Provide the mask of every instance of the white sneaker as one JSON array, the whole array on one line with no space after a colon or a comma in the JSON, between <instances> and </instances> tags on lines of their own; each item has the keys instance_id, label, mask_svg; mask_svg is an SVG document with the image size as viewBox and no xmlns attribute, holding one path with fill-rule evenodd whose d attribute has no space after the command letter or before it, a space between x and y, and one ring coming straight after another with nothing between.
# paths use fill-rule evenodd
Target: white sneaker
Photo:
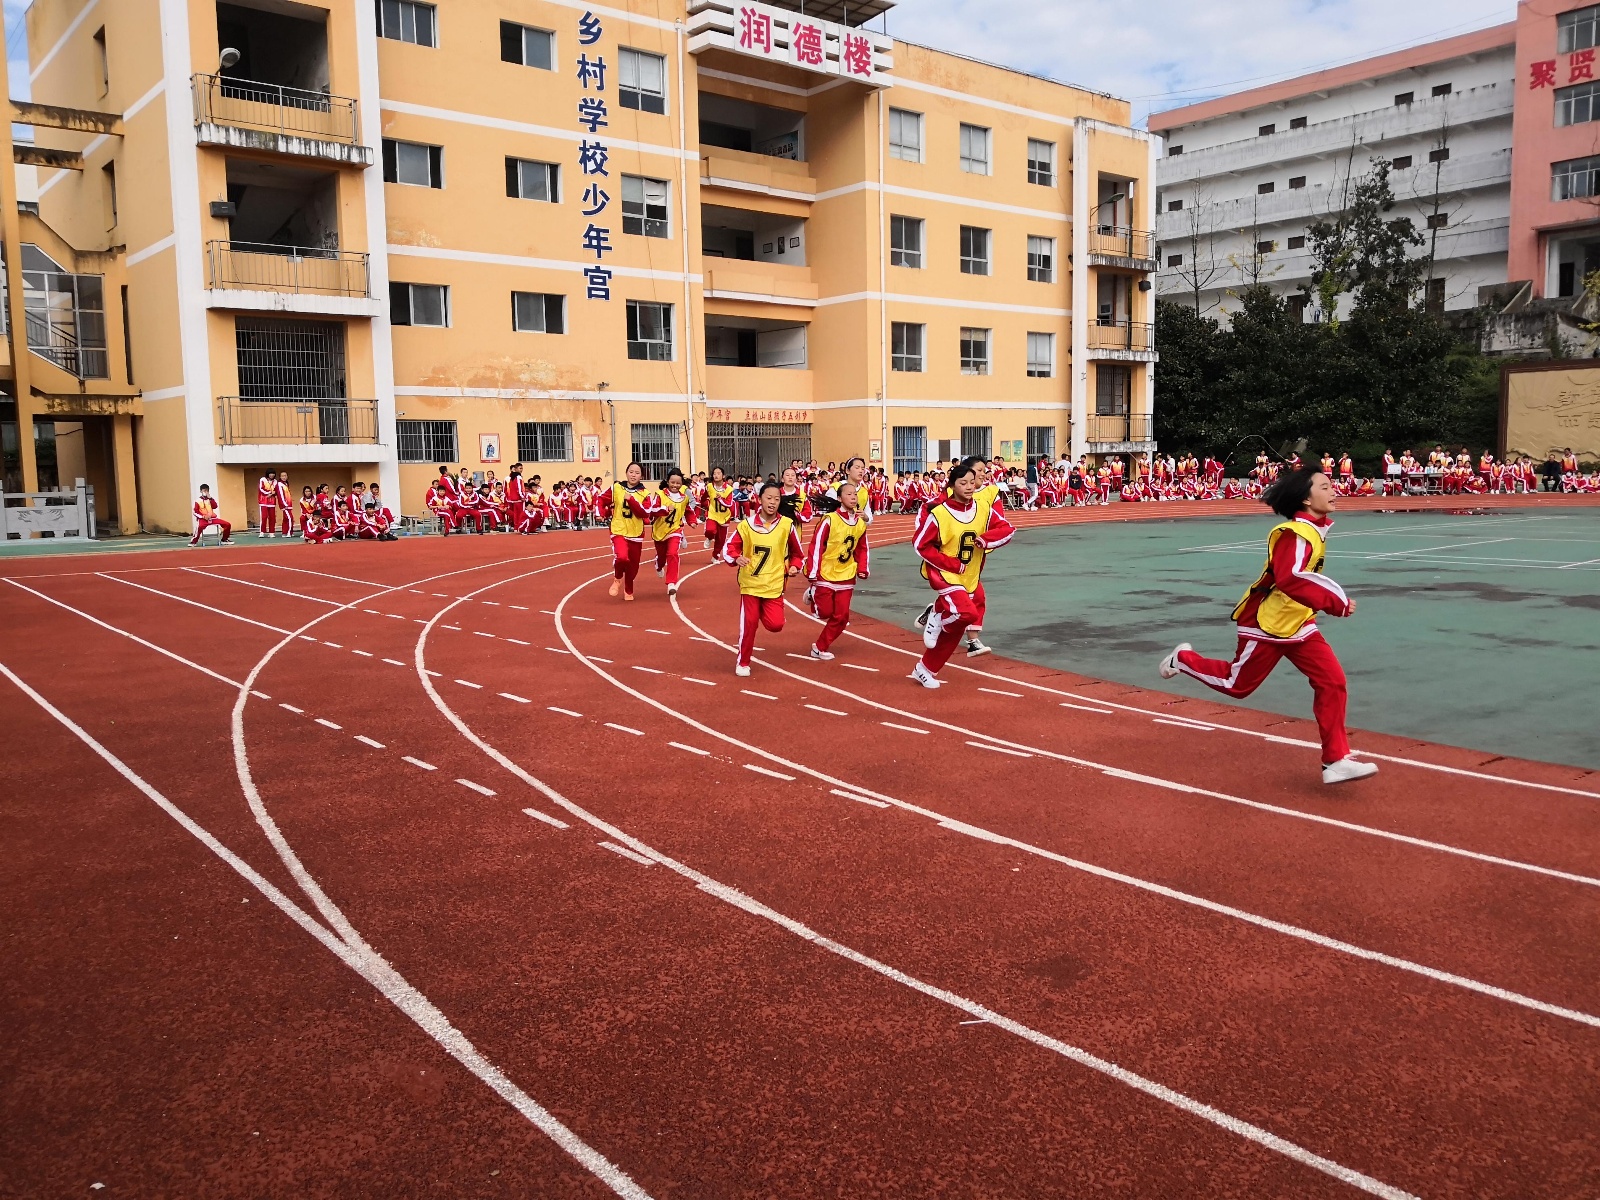
<instances>
[{"instance_id":1,"label":"white sneaker","mask_svg":"<svg viewBox=\"0 0 1600 1200\"><path fill-rule=\"evenodd\" d=\"M942 631L943 621L943 615L935 611L930 613L925 622L923 635L925 646L930 649L936 646Z\"/></svg>"},{"instance_id":2,"label":"white sneaker","mask_svg":"<svg viewBox=\"0 0 1600 1200\"><path fill-rule=\"evenodd\" d=\"M915 626L920 629L924 628L934 610L934 604L929 604L919 615L914 622Z\"/></svg>"},{"instance_id":3,"label":"white sneaker","mask_svg":"<svg viewBox=\"0 0 1600 1200\"><path fill-rule=\"evenodd\" d=\"M990 654L993 651L980 640L975 638L967 640L966 653L969 658Z\"/></svg>"},{"instance_id":4,"label":"white sneaker","mask_svg":"<svg viewBox=\"0 0 1600 1200\"><path fill-rule=\"evenodd\" d=\"M812 659L823 661L831 661L835 659L835 655L832 652L821 650L814 645L809 652Z\"/></svg>"},{"instance_id":5,"label":"white sneaker","mask_svg":"<svg viewBox=\"0 0 1600 1200\"><path fill-rule=\"evenodd\" d=\"M940 680L919 661L909 678L917 682L925 688L936 689L942 685Z\"/></svg>"},{"instance_id":6,"label":"white sneaker","mask_svg":"<svg viewBox=\"0 0 1600 1200\"><path fill-rule=\"evenodd\" d=\"M736 665L735 670L735 675L742 678L751 676L751 667L747 665Z\"/></svg>"},{"instance_id":7,"label":"white sneaker","mask_svg":"<svg viewBox=\"0 0 1600 1200\"><path fill-rule=\"evenodd\" d=\"M1335 784L1363 778L1377 773L1379 768L1376 764L1359 761L1351 757L1347 756L1333 763L1324 765L1322 772L1322 781L1326 784Z\"/></svg>"},{"instance_id":8,"label":"white sneaker","mask_svg":"<svg viewBox=\"0 0 1600 1200\"><path fill-rule=\"evenodd\" d=\"M674 583L667 586L667 596L672 597L678 593L678 584Z\"/></svg>"},{"instance_id":9,"label":"white sneaker","mask_svg":"<svg viewBox=\"0 0 1600 1200\"><path fill-rule=\"evenodd\" d=\"M1177 661L1177 657L1180 652L1192 650L1192 646L1188 643L1181 643L1161 661L1158 669L1161 677L1165 679L1171 679L1181 673Z\"/></svg>"}]
</instances>

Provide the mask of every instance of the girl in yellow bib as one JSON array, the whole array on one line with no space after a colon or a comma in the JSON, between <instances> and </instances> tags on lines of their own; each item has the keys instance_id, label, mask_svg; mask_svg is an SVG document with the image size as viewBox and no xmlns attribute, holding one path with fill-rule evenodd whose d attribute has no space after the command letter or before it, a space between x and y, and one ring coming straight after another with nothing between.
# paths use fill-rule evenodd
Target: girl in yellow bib
<instances>
[{"instance_id":1,"label":"girl in yellow bib","mask_svg":"<svg viewBox=\"0 0 1600 1200\"><path fill-rule=\"evenodd\" d=\"M627 601L634 600L634 585L641 561L645 527L655 514L655 498L642 483L642 465L631 461L625 469L625 482L615 482L601 498L601 516L608 520L613 544L614 581L609 590L612 597L622 594Z\"/></svg>"},{"instance_id":2,"label":"girl in yellow bib","mask_svg":"<svg viewBox=\"0 0 1600 1200\"><path fill-rule=\"evenodd\" d=\"M833 660L829 647L842 633L850 620L850 608L856 580L869 575L868 526L870 519L859 508L867 488L847 478L834 490L840 507L825 516L814 531L806 561L806 573L811 585L808 593L816 613L825 623L810 652L812 659Z\"/></svg>"},{"instance_id":3,"label":"girl in yellow bib","mask_svg":"<svg viewBox=\"0 0 1600 1200\"><path fill-rule=\"evenodd\" d=\"M680 574L680 554L684 537L683 532L690 495L686 489L681 471L675 467L669 470L656 496L655 513L652 523L652 536L655 547L655 569L658 575L664 575L669 597L677 594Z\"/></svg>"},{"instance_id":4,"label":"girl in yellow bib","mask_svg":"<svg viewBox=\"0 0 1600 1200\"><path fill-rule=\"evenodd\" d=\"M783 592L788 578L799 573L803 556L795 522L779 512L783 489L775 480L761 484L757 512L740 520L729 533L723 548L722 561L736 566L740 597L739 638L735 675L749 677L758 625L776 634L784 628Z\"/></svg>"},{"instance_id":5,"label":"girl in yellow bib","mask_svg":"<svg viewBox=\"0 0 1600 1200\"><path fill-rule=\"evenodd\" d=\"M1225 694L1242 698L1251 694L1263 683L1280 658L1286 658L1307 677L1313 690L1313 708L1322 740L1323 783L1334 784L1375 774L1378 767L1351 758L1345 725L1347 694L1346 677L1336 656L1315 625L1318 611L1338 617L1353 616L1356 606L1337 583L1322 574L1336 493L1332 480L1322 471L1299 469L1284 472L1261 497L1283 520L1269 532L1266 566L1233 611L1239 641L1233 661L1204 658L1183 642L1160 663L1160 676L1169 679L1184 673Z\"/></svg>"},{"instance_id":6,"label":"girl in yellow bib","mask_svg":"<svg viewBox=\"0 0 1600 1200\"><path fill-rule=\"evenodd\" d=\"M728 531L733 521L732 501L734 486L728 481L722 467L712 469L710 480L706 488L706 517L704 530L706 547L712 551L714 557L720 558Z\"/></svg>"}]
</instances>

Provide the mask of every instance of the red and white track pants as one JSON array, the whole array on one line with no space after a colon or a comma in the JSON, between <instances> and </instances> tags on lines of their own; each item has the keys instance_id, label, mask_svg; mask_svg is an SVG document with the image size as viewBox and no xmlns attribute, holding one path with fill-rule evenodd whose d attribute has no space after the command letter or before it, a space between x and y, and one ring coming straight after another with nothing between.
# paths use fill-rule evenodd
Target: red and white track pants
<instances>
[{"instance_id":1,"label":"red and white track pants","mask_svg":"<svg viewBox=\"0 0 1600 1200\"><path fill-rule=\"evenodd\" d=\"M981 629L986 609L986 600L983 586L980 582L973 593L969 593L961 586L952 587L931 580L938 593L933 609L942 619L941 631L934 647L925 651L921 661L929 672L937 674L969 631Z\"/></svg>"},{"instance_id":2,"label":"red and white track pants","mask_svg":"<svg viewBox=\"0 0 1600 1200\"><path fill-rule=\"evenodd\" d=\"M1286 658L1308 679L1313 691L1313 711L1320 730L1323 764L1334 763L1350 754L1345 722L1347 699L1346 676L1333 650L1318 631L1303 640L1290 642L1240 637L1233 661L1206 658L1191 650L1177 654L1178 669L1210 687L1229 696L1241 698L1251 695L1266 679L1281 658Z\"/></svg>"},{"instance_id":3,"label":"red and white track pants","mask_svg":"<svg viewBox=\"0 0 1600 1200\"><path fill-rule=\"evenodd\" d=\"M632 596L634 590L634 585L642 559L642 539L632 539L614 534L612 538L614 559L613 566L615 578L623 580L625 593Z\"/></svg>"},{"instance_id":4,"label":"red and white track pants","mask_svg":"<svg viewBox=\"0 0 1600 1200\"><path fill-rule=\"evenodd\" d=\"M814 586L813 598L817 616L825 623L814 644L819 651L827 651L831 645L844 631L850 619L854 584L841 587L830 587L819 583Z\"/></svg>"},{"instance_id":5,"label":"red and white track pants","mask_svg":"<svg viewBox=\"0 0 1600 1200\"><path fill-rule=\"evenodd\" d=\"M741 666L749 666L753 654L758 627L763 627L771 633L781 632L784 627L785 608L783 597L767 598L740 593L739 636L737 663Z\"/></svg>"}]
</instances>

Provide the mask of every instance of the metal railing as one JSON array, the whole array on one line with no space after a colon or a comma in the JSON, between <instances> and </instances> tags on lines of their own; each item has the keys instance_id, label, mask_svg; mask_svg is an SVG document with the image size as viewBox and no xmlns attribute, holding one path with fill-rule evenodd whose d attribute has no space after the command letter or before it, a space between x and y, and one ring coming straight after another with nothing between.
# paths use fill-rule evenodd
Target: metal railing
<instances>
[{"instance_id":1,"label":"metal railing","mask_svg":"<svg viewBox=\"0 0 1600 1200\"><path fill-rule=\"evenodd\" d=\"M1133 321L1123 318L1101 317L1090 323L1087 330L1087 345L1090 350L1127 350L1144 352L1153 350L1153 327L1150 323Z\"/></svg>"},{"instance_id":2,"label":"metal railing","mask_svg":"<svg viewBox=\"0 0 1600 1200\"><path fill-rule=\"evenodd\" d=\"M281 135L356 143L358 139L357 100L325 93L216 75L196 74L192 80L197 121L264 131Z\"/></svg>"},{"instance_id":3,"label":"metal railing","mask_svg":"<svg viewBox=\"0 0 1600 1200\"><path fill-rule=\"evenodd\" d=\"M370 296L369 257L366 253L237 241L214 240L207 243L210 287L252 289L361 297Z\"/></svg>"},{"instance_id":4,"label":"metal railing","mask_svg":"<svg viewBox=\"0 0 1600 1200\"><path fill-rule=\"evenodd\" d=\"M1089 235L1089 253L1108 255L1150 261L1155 259L1155 240L1153 232L1129 227L1100 225L1091 228Z\"/></svg>"},{"instance_id":5,"label":"metal railing","mask_svg":"<svg viewBox=\"0 0 1600 1200\"><path fill-rule=\"evenodd\" d=\"M30 308L25 310L26 333L29 350L79 379L109 379L109 357L102 337L100 345L80 345L75 329L50 319L46 312Z\"/></svg>"},{"instance_id":6,"label":"metal railing","mask_svg":"<svg viewBox=\"0 0 1600 1200\"><path fill-rule=\"evenodd\" d=\"M1139 442L1153 441L1153 417L1149 414L1122 414L1118 415L1091 415L1087 416L1086 441L1092 444Z\"/></svg>"},{"instance_id":7,"label":"metal railing","mask_svg":"<svg viewBox=\"0 0 1600 1200\"><path fill-rule=\"evenodd\" d=\"M378 444L377 401L369 399L324 398L295 401L250 399L234 396L218 398L218 436L220 445L290 444L305 445Z\"/></svg>"}]
</instances>

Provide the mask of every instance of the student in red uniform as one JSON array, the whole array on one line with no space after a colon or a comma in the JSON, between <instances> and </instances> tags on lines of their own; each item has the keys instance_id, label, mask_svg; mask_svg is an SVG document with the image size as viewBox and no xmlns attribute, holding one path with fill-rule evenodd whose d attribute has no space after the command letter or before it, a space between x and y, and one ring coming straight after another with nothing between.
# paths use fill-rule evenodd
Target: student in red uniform
<instances>
[{"instance_id":1,"label":"student in red uniform","mask_svg":"<svg viewBox=\"0 0 1600 1200\"><path fill-rule=\"evenodd\" d=\"M727 479L722 467L714 467L706 489L705 504L706 517L704 530L705 546L712 551L714 557L720 558L724 542L730 525L735 518L732 507L735 488Z\"/></svg>"},{"instance_id":2,"label":"student in red uniform","mask_svg":"<svg viewBox=\"0 0 1600 1200\"><path fill-rule=\"evenodd\" d=\"M276 536L279 497L276 470L268 470L258 481L258 505L260 512L260 521L257 538L268 538Z\"/></svg>"},{"instance_id":3,"label":"student in red uniform","mask_svg":"<svg viewBox=\"0 0 1600 1200\"><path fill-rule=\"evenodd\" d=\"M910 677L928 689L942 686L937 676L970 627L982 628L986 603L980 575L987 553L1006 544L1016 533L997 505L984 503L977 498L980 480L971 459L953 465L948 478L948 496L939 504L929 507L915 534L915 549L922 561L921 573L936 593L933 610L925 622L924 633L925 652Z\"/></svg>"},{"instance_id":4,"label":"student in red uniform","mask_svg":"<svg viewBox=\"0 0 1600 1200\"><path fill-rule=\"evenodd\" d=\"M868 519L860 509L860 499L867 488L847 479L837 487L838 509L825 516L814 531L806 560L805 571L811 585L808 593L816 613L825 623L810 652L813 659L831 660L836 656L828 649L848 625L855 581L869 575Z\"/></svg>"},{"instance_id":5,"label":"student in red uniform","mask_svg":"<svg viewBox=\"0 0 1600 1200\"><path fill-rule=\"evenodd\" d=\"M1331 480L1319 470L1287 470L1261 497L1283 520L1268 534L1268 556L1264 569L1233 611L1239 639L1233 661L1203 658L1187 643L1180 644L1159 664L1162 678L1186 674L1225 694L1242 698L1254 693L1280 659L1286 658L1308 678L1313 690L1313 707L1322 739L1323 783L1334 784L1375 774L1378 766L1351 758L1345 726L1347 687L1342 666L1315 624L1318 611L1341 617L1353 615L1356 605L1335 582L1321 574L1336 495Z\"/></svg>"},{"instance_id":6,"label":"student in red uniform","mask_svg":"<svg viewBox=\"0 0 1600 1200\"><path fill-rule=\"evenodd\" d=\"M220 518L220 509L210 494L209 485L200 485L199 494L192 508L196 523L194 534L189 543L192 547L198 544L203 533L213 526L221 529L221 545L232 545L231 532L231 524Z\"/></svg>"},{"instance_id":7,"label":"student in red uniform","mask_svg":"<svg viewBox=\"0 0 1600 1200\"><path fill-rule=\"evenodd\" d=\"M294 529L293 519L294 505L289 483L289 473L281 470L278 475L277 486L278 506L280 515L282 536L293 537Z\"/></svg>"},{"instance_id":8,"label":"student in red uniform","mask_svg":"<svg viewBox=\"0 0 1600 1200\"><path fill-rule=\"evenodd\" d=\"M653 516L653 498L642 482L642 465L635 461L628 464L625 470L625 481L614 482L611 488L602 495L600 507L602 518L609 521L614 555L614 581L609 590L611 597L622 595L627 602L634 600L634 585L641 562L645 525Z\"/></svg>"},{"instance_id":9,"label":"student in red uniform","mask_svg":"<svg viewBox=\"0 0 1600 1200\"><path fill-rule=\"evenodd\" d=\"M788 578L800 573L803 555L795 521L779 512L783 486L771 479L759 485L757 512L740 520L727 536L721 560L736 567L740 598L739 638L735 670L736 676L749 677L758 626L776 634L784 628L783 592Z\"/></svg>"},{"instance_id":10,"label":"student in red uniform","mask_svg":"<svg viewBox=\"0 0 1600 1200\"><path fill-rule=\"evenodd\" d=\"M677 594L680 574L680 558L683 542L683 533L690 498L681 471L677 468L670 468L656 496L655 514L651 523L651 529L655 550L655 569L657 574L664 576L669 597Z\"/></svg>"}]
</instances>

